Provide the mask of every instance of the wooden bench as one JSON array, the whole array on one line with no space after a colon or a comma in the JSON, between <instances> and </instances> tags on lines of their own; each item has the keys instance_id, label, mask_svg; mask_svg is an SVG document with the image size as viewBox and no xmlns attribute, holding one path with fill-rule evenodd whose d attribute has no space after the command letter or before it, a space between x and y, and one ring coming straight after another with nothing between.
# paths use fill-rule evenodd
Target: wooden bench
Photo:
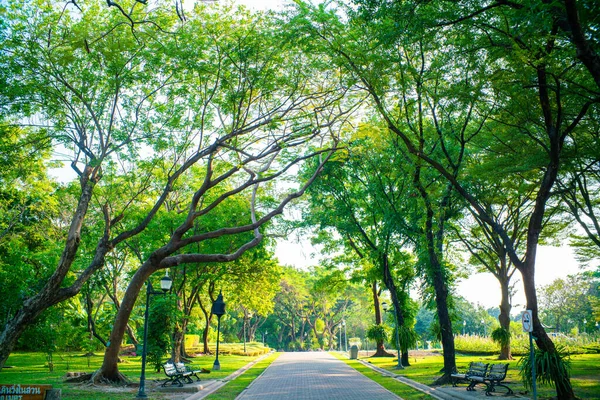
<instances>
[{"instance_id":1,"label":"wooden bench","mask_svg":"<svg viewBox=\"0 0 600 400\"><path fill-rule=\"evenodd\" d=\"M468 369L465 373L457 373L451 374L452 386L456 387L458 383L471 383L470 377L485 377L488 369L489 364L484 363L480 362L470 362ZM468 386L467 390L470 390Z\"/></svg>"},{"instance_id":2,"label":"wooden bench","mask_svg":"<svg viewBox=\"0 0 600 400\"><path fill-rule=\"evenodd\" d=\"M167 378L160 386L164 387L169 383L173 386L176 382L181 388L184 382L181 380L185 380L191 382L193 381L188 377L192 374L189 372L179 372L175 365L171 363L167 363L162 365L164 371Z\"/></svg>"},{"instance_id":3,"label":"wooden bench","mask_svg":"<svg viewBox=\"0 0 600 400\"><path fill-rule=\"evenodd\" d=\"M188 369L186 365L182 362L178 362L180 363L175 363L175 367L177 371L183 374L184 374L184 378L189 382L187 383L191 383L194 381L191 379L191 375L192 376L196 377L197 381L200 381L198 374L206 373L210 373L210 370L202 368L200 370Z\"/></svg>"},{"instance_id":4,"label":"wooden bench","mask_svg":"<svg viewBox=\"0 0 600 400\"><path fill-rule=\"evenodd\" d=\"M469 379L471 382L467 388L467 390L473 391L475 386L480 383L482 383L486 385L485 393L487 396L491 396L491 392L495 392L496 387L499 386L506 388L508 390L507 395L512 395L513 393L512 389L502 383L506 377L507 372L509 364L492 364L488 369L484 377L478 376L470 376Z\"/></svg>"}]
</instances>

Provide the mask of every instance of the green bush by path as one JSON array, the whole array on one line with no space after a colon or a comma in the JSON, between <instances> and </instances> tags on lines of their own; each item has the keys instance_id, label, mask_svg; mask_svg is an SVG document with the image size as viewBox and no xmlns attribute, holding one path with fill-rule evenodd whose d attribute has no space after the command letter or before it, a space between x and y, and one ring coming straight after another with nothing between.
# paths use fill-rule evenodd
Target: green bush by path
<instances>
[{"instance_id":1,"label":"green bush by path","mask_svg":"<svg viewBox=\"0 0 600 400\"><path fill-rule=\"evenodd\" d=\"M467 354L496 355L500 353L500 346L489 337L484 337L476 335L457 335L455 338L455 348L457 352ZM571 337L563 335L552 337L553 342L558 346L564 349L566 353L573 354L600 353L600 342L597 337L589 335L579 335ZM520 334L518 335L513 335L511 339L511 352L513 356L520 356L529 353L529 338L527 334Z\"/></svg>"},{"instance_id":2,"label":"green bush by path","mask_svg":"<svg viewBox=\"0 0 600 400\"><path fill-rule=\"evenodd\" d=\"M262 342L248 342L246 345L246 352L244 352L244 347L243 343L219 343L219 354L224 355L235 355L256 357L267 353L272 350L267 346L263 346ZM200 354L203 348L200 346L186 348L186 351L190 354ZM209 344L209 348L213 354L216 350L216 344L214 343Z\"/></svg>"}]
</instances>

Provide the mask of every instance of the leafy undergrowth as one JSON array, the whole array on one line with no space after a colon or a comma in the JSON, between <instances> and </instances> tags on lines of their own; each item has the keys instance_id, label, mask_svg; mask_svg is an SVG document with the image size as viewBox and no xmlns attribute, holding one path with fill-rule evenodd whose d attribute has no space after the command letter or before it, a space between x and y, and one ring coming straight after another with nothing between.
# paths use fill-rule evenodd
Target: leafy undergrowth
<instances>
[{"instance_id":1,"label":"leafy undergrowth","mask_svg":"<svg viewBox=\"0 0 600 400\"><path fill-rule=\"evenodd\" d=\"M272 350L267 346L266 348L261 342L248 342L246 345L246 351L244 351L244 345L240 343L219 343L219 353L222 355L235 355L256 357L267 353ZM186 347L186 351L191 354L197 354L201 353L201 347L197 346L198 347ZM216 345L210 343L209 348L212 352L216 352Z\"/></svg>"},{"instance_id":2,"label":"leafy undergrowth","mask_svg":"<svg viewBox=\"0 0 600 400\"><path fill-rule=\"evenodd\" d=\"M500 349L499 345L492 340L491 337L486 337L475 335L457 335L455 338L455 348L457 352L462 353L472 354L495 355L499 353ZM596 354L600 353L600 344L597 337L590 335L569 336L561 335L552 338L553 342L565 350L568 354ZM521 334L519 335L514 335L511 340L511 350L513 355L523 356L529 352L529 336Z\"/></svg>"}]
</instances>

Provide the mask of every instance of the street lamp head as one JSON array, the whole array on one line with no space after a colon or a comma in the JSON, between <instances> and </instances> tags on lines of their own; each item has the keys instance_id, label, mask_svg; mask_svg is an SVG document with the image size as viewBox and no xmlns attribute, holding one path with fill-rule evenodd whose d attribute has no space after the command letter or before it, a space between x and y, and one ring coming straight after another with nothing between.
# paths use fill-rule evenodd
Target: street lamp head
<instances>
[{"instance_id":1,"label":"street lamp head","mask_svg":"<svg viewBox=\"0 0 600 400\"><path fill-rule=\"evenodd\" d=\"M385 311L383 312L387 312L388 308L388 304L387 302L383 302L382 305L382 309Z\"/></svg>"},{"instance_id":2,"label":"street lamp head","mask_svg":"<svg viewBox=\"0 0 600 400\"><path fill-rule=\"evenodd\" d=\"M463 320L463 326L466 326L466 320Z\"/></svg>"},{"instance_id":3,"label":"street lamp head","mask_svg":"<svg viewBox=\"0 0 600 400\"><path fill-rule=\"evenodd\" d=\"M222 293L221 290L215 302L213 302L211 310L212 314L217 315L218 318L225 314L225 303L223 299Z\"/></svg>"},{"instance_id":4,"label":"street lamp head","mask_svg":"<svg viewBox=\"0 0 600 400\"><path fill-rule=\"evenodd\" d=\"M172 279L167 275L165 275L160 281L160 286L164 293L168 292L171 288L172 284Z\"/></svg>"}]
</instances>

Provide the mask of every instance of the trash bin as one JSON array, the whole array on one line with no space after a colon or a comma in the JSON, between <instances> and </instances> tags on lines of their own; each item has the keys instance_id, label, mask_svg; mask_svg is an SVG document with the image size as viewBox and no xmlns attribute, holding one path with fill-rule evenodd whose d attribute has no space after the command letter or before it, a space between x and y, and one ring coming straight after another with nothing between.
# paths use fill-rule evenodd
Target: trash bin
<instances>
[{"instance_id":1,"label":"trash bin","mask_svg":"<svg viewBox=\"0 0 600 400\"><path fill-rule=\"evenodd\" d=\"M350 349L350 359L357 359L358 357L358 346L356 345L352 345Z\"/></svg>"}]
</instances>

